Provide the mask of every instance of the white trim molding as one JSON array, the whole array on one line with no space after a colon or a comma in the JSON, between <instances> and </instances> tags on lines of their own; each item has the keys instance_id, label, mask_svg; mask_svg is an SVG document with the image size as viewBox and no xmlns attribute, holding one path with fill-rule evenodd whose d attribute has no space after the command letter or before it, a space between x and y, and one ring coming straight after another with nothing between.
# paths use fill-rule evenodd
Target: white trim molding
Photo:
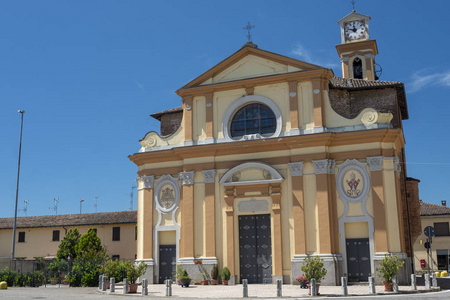
<instances>
[{"instance_id":1,"label":"white trim molding","mask_svg":"<svg viewBox=\"0 0 450 300\"><path fill-rule=\"evenodd\" d=\"M256 162L248 162L236 166L232 168L222 175L221 179L219 181L220 184L224 186L239 185L260 184L275 183L282 182L284 179L280 173L275 169L267 164ZM265 180L251 181L240 181L235 179L240 177L240 173L245 170L249 170L250 169L258 169L262 171L265 176Z\"/></svg>"}]
</instances>

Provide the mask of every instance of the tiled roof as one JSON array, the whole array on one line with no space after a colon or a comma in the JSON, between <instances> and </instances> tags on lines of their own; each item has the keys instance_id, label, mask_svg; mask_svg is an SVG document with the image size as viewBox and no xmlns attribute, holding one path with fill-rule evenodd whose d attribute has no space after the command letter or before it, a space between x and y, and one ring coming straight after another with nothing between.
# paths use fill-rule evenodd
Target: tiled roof
<instances>
[{"instance_id":1,"label":"tiled roof","mask_svg":"<svg viewBox=\"0 0 450 300\"><path fill-rule=\"evenodd\" d=\"M26 228L49 227L74 226L91 225L119 224L132 223L137 223L137 211L121 211L119 212L87 213L83 214L58 215L23 217L17 217L17 228ZM13 227L14 218L0 218L0 229L8 229Z\"/></svg>"},{"instance_id":2,"label":"tiled roof","mask_svg":"<svg viewBox=\"0 0 450 300\"><path fill-rule=\"evenodd\" d=\"M166 110L150 115L152 117L158 120L161 120L161 116L168 114L176 113L184 111L183 110L182 106L174 108L167 110Z\"/></svg>"},{"instance_id":3,"label":"tiled roof","mask_svg":"<svg viewBox=\"0 0 450 300\"><path fill-rule=\"evenodd\" d=\"M330 80L330 86L333 88L356 89L375 88L392 87L403 86L403 83L395 81L374 81L359 79L348 79L334 76Z\"/></svg>"},{"instance_id":4,"label":"tiled roof","mask_svg":"<svg viewBox=\"0 0 450 300\"><path fill-rule=\"evenodd\" d=\"M434 204L421 201L420 206L421 212L421 216L425 216L442 215L450 215L450 207Z\"/></svg>"}]
</instances>

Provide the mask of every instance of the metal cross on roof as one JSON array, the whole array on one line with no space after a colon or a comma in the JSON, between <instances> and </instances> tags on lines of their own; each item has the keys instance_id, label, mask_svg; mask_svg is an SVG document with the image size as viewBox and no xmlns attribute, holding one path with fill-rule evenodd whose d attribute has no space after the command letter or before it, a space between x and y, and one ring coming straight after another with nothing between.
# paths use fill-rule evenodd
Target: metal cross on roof
<instances>
[{"instance_id":1,"label":"metal cross on roof","mask_svg":"<svg viewBox=\"0 0 450 300\"><path fill-rule=\"evenodd\" d=\"M353 8L354 11L355 9L355 5L356 1L354 0L351 1Z\"/></svg>"},{"instance_id":2,"label":"metal cross on roof","mask_svg":"<svg viewBox=\"0 0 450 300\"><path fill-rule=\"evenodd\" d=\"M247 38L248 38L248 42L251 42L251 29L256 27L254 26L256 25L251 25L249 21L246 27L243 27L243 29L248 31Z\"/></svg>"}]
</instances>

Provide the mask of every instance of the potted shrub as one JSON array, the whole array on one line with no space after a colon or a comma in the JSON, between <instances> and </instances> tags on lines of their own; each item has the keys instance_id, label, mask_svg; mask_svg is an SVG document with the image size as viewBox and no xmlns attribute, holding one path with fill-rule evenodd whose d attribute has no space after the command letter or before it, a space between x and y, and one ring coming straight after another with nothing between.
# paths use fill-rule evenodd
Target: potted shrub
<instances>
[{"instance_id":1,"label":"potted shrub","mask_svg":"<svg viewBox=\"0 0 450 300\"><path fill-rule=\"evenodd\" d=\"M188 275L187 271L185 270L183 270L179 278L180 282L182 287L189 287L190 281L191 283L191 279Z\"/></svg>"},{"instance_id":2,"label":"potted shrub","mask_svg":"<svg viewBox=\"0 0 450 300\"><path fill-rule=\"evenodd\" d=\"M214 264L211 270L211 281L210 279L211 285L217 285L218 281L218 267L215 263L215 266Z\"/></svg>"},{"instance_id":3,"label":"potted shrub","mask_svg":"<svg viewBox=\"0 0 450 300\"><path fill-rule=\"evenodd\" d=\"M183 274L183 270L181 265L177 264L176 267L176 276L177 284L180 285L181 285L181 281L180 280Z\"/></svg>"},{"instance_id":4,"label":"potted shrub","mask_svg":"<svg viewBox=\"0 0 450 300\"><path fill-rule=\"evenodd\" d=\"M308 256L304 261L304 265L300 268L304 273L304 275L307 279L309 283L311 282L311 278L315 278L316 281L317 293L319 296L319 289L321 281L325 276L327 274L327 270L323 267L323 261L320 257L316 256L312 257ZM311 294L311 288L310 284L308 284L309 290L309 294Z\"/></svg>"},{"instance_id":5,"label":"potted shrub","mask_svg":"<svg viewBox=\"0 0 450 300\"><path fill-rule=\"evenodd\" d=\"M106 281L107 289L111 288L110 287L110 278L114 277L116 280L117 282L117 278L116 277L119 271L119 262L120 261L116 260L109 259L105 264L103 271L103 273L107 276L106 278L107 280Z\"/></svg>"},{"instance_id":6,"label":"potted shrub","mask_svg":"<svg viewBox=\"0 0 450 300\"><path fill-rule=\"evenodd\" d=\"M129 293L136 293L138 284L136 284L137 279L144 274L145 274L147 267L147 265L143 262L137 265L138 264L134 264L130 261L126 262L125 270L126 268L127 277L130 283L129 284Z\"/></svg>"},{"instance_id":7,"label":"potted shrub","mask_svg":"<svg viewBox=\"0 0 450 300\"><path fill-rule=\"evenodd\" d=\"M307 288L307 286L309 282L306 276L304 275L300 275L302 276L298 276L296 279L298 282L300 286L300 288Z\"/></svg>"},{"instance_id":8,"label":"potted shrub","mask_svg":"<svg viewBox=\"0 0 450 300\"><path fill-rule=\"evenodd\" d=\"M221 271L222 284L224 285L228 285L228 282L231 276L231 274L228 268L225 266Z\"/></svg>"},{"instance_id":9,"label":"potted shrub","mask_svg":"<svg viewBox=\"0 0 450 300\"><path fill-rule=\"evenodd\" d=\"M404 262L405 261L400 261L398 255L393 256L387 255L386 255L384 259L380 261L380 267L376 269L378 273L376 274L379 276L383 278L384 279L384 283L385 291L391 291L393 290L392 283L392 277L398 275L399 269L403 266Z\"/></svg>"}]
</instances>

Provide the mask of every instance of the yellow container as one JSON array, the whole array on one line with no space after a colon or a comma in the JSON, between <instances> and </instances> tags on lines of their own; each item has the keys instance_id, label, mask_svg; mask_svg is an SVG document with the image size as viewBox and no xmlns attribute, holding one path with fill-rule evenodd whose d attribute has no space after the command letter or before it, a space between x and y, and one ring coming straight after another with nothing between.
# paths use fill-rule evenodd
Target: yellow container
<instances>
[{"instance_id":1,"label":"yellow container","mask_svg":"<svg viewBox=\"0 0 450 300\"><path fill-rule=\"evenodd\" d=\"M438 277L440 277L440 272L435 272L435 276Z\"/></svg>"},{"instance_id":2,"label":"yellow container","mask_svg":"<svg viewBox=\"0 0 450 300\"><path fill-rule=\"evenodd\" d=\"M3 282L0 282L0 289L7 289L7 283L5 281L1 281Z\"/></svg>"},{"instance_id":3,"label":"yellow container","mask_svg":"<svg viewBox=\"0 0 450 300\"><path fill-rule=\"evenodd\" d=\"M446 271L442 271L440 275L442 277L447 277L448 276L448 272Z\"/></svg>"}]
</instances>

